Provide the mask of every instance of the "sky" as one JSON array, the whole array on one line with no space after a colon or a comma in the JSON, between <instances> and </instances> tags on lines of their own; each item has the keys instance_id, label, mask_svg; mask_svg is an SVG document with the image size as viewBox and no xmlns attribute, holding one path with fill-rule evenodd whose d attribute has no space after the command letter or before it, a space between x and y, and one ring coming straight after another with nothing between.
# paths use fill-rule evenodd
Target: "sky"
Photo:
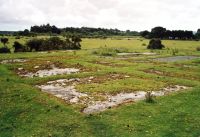
<instances>
[{"instance_id":1,"label":"sky","mask_svg":"<svg viewBox=\"0 0 200 137\"><path fill-rule=\"evenodd\" d=\"M191 30L196 31L200 26L200 0L0 0L0 31L9 30L22 30L34 25L39 25L49 23L56 26L61 28L66 27L92 27L113 28L117 28L121 30L137 30L135 31L149 30L156 26L162 26L168 29L173 30Z\"/></svg>"}]
</instances>

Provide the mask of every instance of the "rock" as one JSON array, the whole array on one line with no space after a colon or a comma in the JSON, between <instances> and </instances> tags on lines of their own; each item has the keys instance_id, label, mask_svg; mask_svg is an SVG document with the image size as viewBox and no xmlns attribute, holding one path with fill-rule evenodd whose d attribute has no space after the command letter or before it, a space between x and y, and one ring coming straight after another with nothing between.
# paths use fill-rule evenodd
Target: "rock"
<instances>
[{"instance_id":1,"label":"rock","mask_svg":"<svg viewBox=\"0 0 200 137\"><path fill-rule=\"evenodd\" d=\"M39 67L40 66L35 66L34 69L38 69Z\"/></svg>"},{"instance_id":2,"label":"rock","mask_svg":"<svg viewBox=\"0 0 200 137\"><path fill-rule=\"evenodd\" d=\"M24 70L23 68L18 68L19 71Z\"/></svg>"}]
</instances>

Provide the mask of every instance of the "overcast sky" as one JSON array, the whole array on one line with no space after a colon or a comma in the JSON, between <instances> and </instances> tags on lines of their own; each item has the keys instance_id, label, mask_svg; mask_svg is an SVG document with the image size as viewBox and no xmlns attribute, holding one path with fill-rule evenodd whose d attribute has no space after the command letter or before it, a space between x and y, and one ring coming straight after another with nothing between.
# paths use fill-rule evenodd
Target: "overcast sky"
<instances>
[{"instance_id":1,"label":"overcast sky","mask_svg":"<svg viewBox=\"0 0 200 137\"><path fill-rule=\"evenodd\" d=\"M184 29L196 31L200 26L200 0L0 0L0 30L21 30L26 28L30 28L31 25L39 25L49 23L56 26L61 27L71 26L74 27L83 27L81 26L92 27L117 28L123 30L127 29L140 31L141 30L149 30L153 27L158 26L162 26L172 30L173 29Z\"/></svg>"}]
</instances>

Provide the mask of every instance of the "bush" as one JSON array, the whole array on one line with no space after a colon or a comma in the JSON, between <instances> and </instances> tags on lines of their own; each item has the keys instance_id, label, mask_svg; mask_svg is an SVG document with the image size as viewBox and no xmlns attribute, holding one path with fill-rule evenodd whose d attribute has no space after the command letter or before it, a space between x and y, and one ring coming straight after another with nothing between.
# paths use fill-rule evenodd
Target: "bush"
<instances>
[{"instance_id":1,"label":"bush","mask_svg":"<svg viewBox=\"0 0 200 137\"><path fill-rule=\"evenodd\" d=\"M44 40L44 42L42 44L42 50L46 51L49 50L59 50L63 49L63 45L66 43L58 37L51 37L51 38Z\"/></svg>"},{"instance_id":2,"label":"bush","mask_svg":"<svg viewBox=\"0 0 200 137\"><path fill-rule=\"evenodd\" d=\"M200 47L197 47L196 50L199 51L200 51Z\"/></svg>"},{"instance_id":3,"label":"bush","mask_svg":"<svg viewBox=\"0 0 200 137\"><path fill-rule=\"evenodd\" d=\"M20 39L21 37L20 36L16 36L15 39Z\"/></svg>"},{"instance_id":4,"label":"bush","mask_svg":"<svg viewBox=\"0 0 200 137\"><path fill-rule=\"evenodd\" d=\"M72 36L71 41L72 39L72 47L70 48L75 49L81 49L80 41L81 42L82 41L80 37L78 36Z\"/></svg>"},{"instance_id":5,"label":"bush","mask_svg":"<svg viewBox=\"0 0 200 137\"><path fill-rule=\"evenodd\" d=\"M13 47L15 48L14 52L25 52L26 51L26 47L20 43L16 41L15 40Z\"/></svg>"},{"instance_id":6,"label":"bush","mask_svg":"<svg viewBox=\"0 0 200 137\"><path fill-rule=\"evenodd\" d=\"M3 47L1 48L0 49L0 53L11 53L10 49L6 48L8 47Z\"/></svg>"},{"instance_id":7,"label":"bush","mask_svg":"<svg viewBox=\"0 0 200 137\"><path fill-rule=\"evenodd\" d=\"M7 38L1 38L1 41L4 45L5 47L6 43L8 43L9 39Z\"/></svg>"},{"instance_id":8,"label":"bush","mask_svg":"<svg viewBox=\"0 0 200 137\"><path fill-rule=\"evenodd\" d=\"M146 43L143 43L142 46L147 46Z\"/></svg>"},{"instance_id":9,"label":"bush","mask_svg":"<svg viewBox=\"0 0 200 137\"><path fill-rule=\"evenodd\" d=\"M174 55L174 56L179 53L179 50L175 48L176 49L171 49L172 55Z\"/></svg>"},{"instance_id":10,"label":"bush","mask_svg":"<svg viewBox=\"0 0 200 137\"><path fill-rule=\"evenodd\" d=\"M43 46L44 40L42 39L32 39L28 41L27 42L26 44L30 51L34 51L32 50L38 51L42 51L43 49L42 44Z\"/></svg>"},{"instance_id":11,"label":"bush","mask_svg":"<svg viewBox=\"0 0 200 137\"><path fill-rule=\"evenodd\" d=\"M152 39L151 41L150 39L149 45L146 47L149 49L161 49L165 47L162 43L160 39Z\"/></svg>"},{"instance_id":12,"label":"bush","mask_svg":"<svg viewBox=\"0 0 200 137\"><path fill-rule=\"evenodd\" d=\"M26 43L27 47L31 50L30 51L36 50L34 51L42 51L59 50L76 49L81 49L81 43L80 45L81 39L79 37L75 36L74 36L70 39L70 38L65 39L67 40L63 40L58 37L52 37L48 39L34 39L30 40Z\"/></svg>"}]
</instances>

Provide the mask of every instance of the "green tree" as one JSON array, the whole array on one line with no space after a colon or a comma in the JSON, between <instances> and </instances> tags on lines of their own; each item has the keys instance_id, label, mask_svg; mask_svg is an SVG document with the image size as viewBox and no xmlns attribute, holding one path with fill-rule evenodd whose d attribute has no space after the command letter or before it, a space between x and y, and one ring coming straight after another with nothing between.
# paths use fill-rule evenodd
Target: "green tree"
<instances>
[{"instance_id":1,"label":"green tree","mask_svg":"<svg viewBox=\"0 0 200 137\"><path fill-rule=\"evenodd\" d=\"M1 41L4 45L5 48L7 43L8 43L9 39L7 38L1 38Z\"/></svg>"},{"instance_id":2,"label":"green tree","mask_svg":"<svg viewBox=\"0 0 200 137\"><path fill-rule=\"evenodd\" d=\"M160 27L156 27L152 29L151 32L151 38L159 38L163 39L165 35L166 29L167 28Z\"/></svg>"}]
</instances>

